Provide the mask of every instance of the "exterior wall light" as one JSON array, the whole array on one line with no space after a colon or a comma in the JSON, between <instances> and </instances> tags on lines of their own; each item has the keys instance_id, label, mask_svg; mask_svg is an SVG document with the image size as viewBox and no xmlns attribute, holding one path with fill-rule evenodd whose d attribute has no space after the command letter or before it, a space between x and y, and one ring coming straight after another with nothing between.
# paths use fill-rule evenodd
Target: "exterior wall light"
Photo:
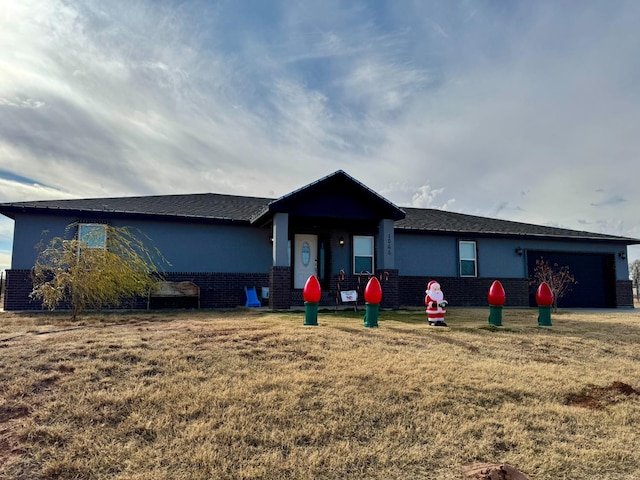
<instances>
[{"instance_id":1,"label":"exterior wall light","mask_svg":"<svg viewBox=\"0 0 640 480\"><path fill-rule=\"evenodd\" d=\"M618 255L620 259L625 260L626 258L626 253L625 251L622 251L618 252Z\"/></svg>"},{"instance_id":2,"label":"exterior wall light","mask_svg":"<svg viewBox=\"0 0 640 480\"><path fill-rule=\"evenodd\" d=\"M522 247L518 246L517 248L516 246L515 252L518 256L522 256L523 255L523 251Z\"/></svg>"},{"instance_id":3,"label":"exterior wall light","mask_svg":"<svg viewBox=\"0 0 640 480\"><path fill-rule=\"evenodd\" d=\"M344 237L341 236L338 241L338 243L342 248L345 244L345 242Z\"/></svg>"}]
</instances>

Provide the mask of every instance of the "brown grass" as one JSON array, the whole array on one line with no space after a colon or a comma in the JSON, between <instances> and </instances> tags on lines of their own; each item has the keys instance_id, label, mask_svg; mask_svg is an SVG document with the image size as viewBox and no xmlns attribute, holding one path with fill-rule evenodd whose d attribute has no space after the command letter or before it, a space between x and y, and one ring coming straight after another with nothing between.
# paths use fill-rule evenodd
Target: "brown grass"
<instances>
[{"instance_id":1,"label":"brown grass","mask_svg":"<svg viewBox=\"0 0 640 480\"><path fill-rule=\"evenodd\" d=\"M302 312L275 313L258 311L122 313L86 317L73 325L63 316L0 313L0 479L461 479L463 466L476 462L508 462L535 479L640 479L640 349L640 315L636 310L555 313L552 328L537 327L535 309L505 310L502 329L489 328L486 309L450 309L447 320L451 328L428 327L423 311L381 312L378 329L364 329L360 312L320 312L318 327L304 327Z\"/></svg>"}]
</instances>

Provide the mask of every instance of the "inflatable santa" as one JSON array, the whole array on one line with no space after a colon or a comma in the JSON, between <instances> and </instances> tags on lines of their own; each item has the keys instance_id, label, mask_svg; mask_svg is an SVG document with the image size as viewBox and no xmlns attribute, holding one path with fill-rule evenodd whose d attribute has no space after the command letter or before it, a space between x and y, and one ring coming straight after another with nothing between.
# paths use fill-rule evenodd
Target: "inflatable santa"
<instances>
[{"instance_id":1,"label":"inflatable santa","mask_svg":"<svg viewBox=\"0 0 640 480\"><path fill-rule=\"evenodd\" d=\"M426 311L428 319L429 325L436 326L447 326L444 320L444 318L446 311L446 307L448 303L445 299L439 283L435 281L430 281L427 286L425 301Z\"/></svg>"}]
</instances>

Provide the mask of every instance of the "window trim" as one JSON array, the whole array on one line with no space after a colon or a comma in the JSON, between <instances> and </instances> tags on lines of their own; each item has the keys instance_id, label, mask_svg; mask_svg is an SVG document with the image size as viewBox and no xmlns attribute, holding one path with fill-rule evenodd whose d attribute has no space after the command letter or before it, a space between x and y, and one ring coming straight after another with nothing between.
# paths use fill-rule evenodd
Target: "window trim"
<instances>
[{"instance_id":1,"label":"window trim","mask_svg":"<svg viewBox=\"0 0 640 480\"><path fill-rule=\"evenodd\" d=\"M352 270L354 275L371 275L375 274L375 236L371 235L353 235L352 238L353 251L352 252ZM371 243L371 254L363 255L357 255L356 248L356 239L359 238L370 239ZM356 271L356 258L371 258L371 263L372 271Z\"/></svg>"},{"instance_id":2,"label":"window trim","mask_svg":"<svg viewBox=\"0 0 640 480\"><path fill-rule=\"evenodd\" d=\"M108 234L107 225L102 223L97 223L94 222L90 223L79 223L77 233L77 239L79 243L83 247L93 249L98 249L107 250L108 238ZM103 242L99 245L92 245L83 241L82 229L87 227L91 227L92 228L99 227L102 229L104 238ZM84 237L85 237L89 234L85 234Z\"/></svg>"},{"instance_id":3,"label":"window trim","mask_svg":"<svg viewBox=\"0 0 640 480\"><path fill-rule=\"evenodd\" d=\"M458 264L459 270L458 272L460 277L471 278L478 278L478 266L477 243L475 240L458 240ZM463 244L473 244L474 257L472 258L462 257L461 248ZM463 261L473 261L474 268L474 272L472 275L464 274L463 275L462 264Z\"/></svg>"}]
</instances>

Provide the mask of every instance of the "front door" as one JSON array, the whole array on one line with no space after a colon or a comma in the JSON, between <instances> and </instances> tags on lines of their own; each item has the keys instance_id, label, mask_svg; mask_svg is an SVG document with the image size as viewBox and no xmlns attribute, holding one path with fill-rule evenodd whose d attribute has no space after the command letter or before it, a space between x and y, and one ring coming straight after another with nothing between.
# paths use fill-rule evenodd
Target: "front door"
<instances>
[{"instance_id":1,"label":"front door","mask_svg":"<svg viewBox=\"0 0 640 480\"><path fill-rule=\"evenodd\" d=\"M294 289L303 288L310 275L318 275L317 269L318 265L317 254L318 238L316 235L296 234L294 238Z\"/></svg>"}]
</instances>

